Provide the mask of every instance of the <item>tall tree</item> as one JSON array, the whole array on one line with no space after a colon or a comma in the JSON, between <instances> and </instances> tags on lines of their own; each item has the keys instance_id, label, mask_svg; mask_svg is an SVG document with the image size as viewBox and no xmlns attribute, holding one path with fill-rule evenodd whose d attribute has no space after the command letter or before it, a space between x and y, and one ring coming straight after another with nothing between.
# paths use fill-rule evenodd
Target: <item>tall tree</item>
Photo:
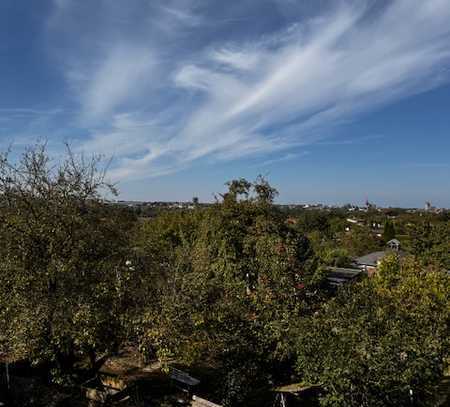
<instances>
[{"instance_id":1,"label":"tall tree","mask_svg":"<svg viewBox=\"0 0 450 407\"><path fill-rule=\"evenodd\" d=\"M385 223L383 233L383 237L384 243L386 243L395 238L396 234L395 227L393 223L393 222L388 219Z\"/></svg>"},{"instance_id":2,"label":"tall tree","mask_svg":"<svg viewBox=\"0 0 450 407\"><path fill-rule=\"evenodd\" d=\"M0 155L0 236L2 243L0 250L2 261L0 265L0 348L14 358L25 358L36 363L45 362L57 367L58 371L71 366L76 355L88 353L94 361L96 352L108 350L116 346L120 308L126 299L123 295L123 287L131 271L125 264L128 255L128 232L132 219L110 206L104 205L101 194L106 191L114 192L114 188L105 181L105 172L99 168L100 160L97 156L90 160L76 156L68 149L67 157L59 165L50 159L43 144L26 151L18 162L11 160L8 154Z\"/></svg>"},{"instance_id":3,"label":"tall tree","mask_svg":"<svg viewBox=\"0 0 450 407\"><path fill-rule=\"evenodd\" d=\"M307 238L288 226L272 204L276 192L264 179L258 179L255 184L242 179L229 182L229 190L217 204L202 212L190 238L179 240L179 244L174 250L173 264L167 277L166 288L162 291L160 309L149 313L148 326L142 332L149 343L146 347L156 346L161 357L170 355L189 363L203 362L216 367L221 374L221 386L223 401L226 405L240 405L248 402L247 393L262 383L266 383L276 364L292 357L291 323L293 316L301 314L310 298L306 294L312 283L315 267L315 257Z\"/></svg>"}]
</instances>

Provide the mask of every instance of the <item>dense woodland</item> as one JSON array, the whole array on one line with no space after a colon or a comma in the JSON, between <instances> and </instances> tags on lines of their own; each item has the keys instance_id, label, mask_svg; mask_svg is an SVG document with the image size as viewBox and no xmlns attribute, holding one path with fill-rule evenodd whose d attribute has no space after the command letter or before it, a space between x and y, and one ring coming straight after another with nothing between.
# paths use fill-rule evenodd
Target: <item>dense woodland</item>
<instances>
[{"instance_id":1,"label":"dense woodland","mask_svg":"<svg viewBox=\"0 0 450 407\"><path fill-rule=\"evenodd\" d=\"M135 347L146 361L158 359L164 364L174 360L190 369L201 368L209 372L209 396L226 406L271 406L270 389L277 385L299 382L321 386L316 403L323 406L434 406L449 361L450 281L450 212L436 214L393 209L350 212L348 208L315 210L285 208L273 204L278 192L262 177L253 182L241 179L228 182L228 192L217 196L217 203L207 206L197 205L191 210L162 211L144 219L133 210L108 203L104 198L114 192L97 158L89 160L70 153L62 163L50 160L43 145L26 151L20 160L11 160L7 153L0 156L0 356L7 362L25 361L44 374L49 386L71 392L83 379L79 365L86 364L84 375L94 375L100 358L128 346ZM393 254L384 260L376 275L330 292L325 283L327 266L350 266L353 258L380 249L393 237L400 239L407 255L401 259ZM28 400L28 405L46 405L37 396ZM359 220L349 224L348 217Z\"/></svg>"}]
</instances>

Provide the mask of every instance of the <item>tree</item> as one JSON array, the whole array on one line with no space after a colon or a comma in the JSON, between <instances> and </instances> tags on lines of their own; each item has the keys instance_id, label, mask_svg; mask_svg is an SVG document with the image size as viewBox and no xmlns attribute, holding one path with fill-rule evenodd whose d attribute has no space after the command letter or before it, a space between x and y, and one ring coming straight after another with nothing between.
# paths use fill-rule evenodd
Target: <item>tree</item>
<instances>
[{"instance_id":1,"label":"tree","mask_svg":"<svg viewBox=\"0 0 450 407\"><path fill-rule=\"evenodd\" d=\"M276 192L265 180L259 179L254 184L242 179L229 182L229 191L211 208L201 211L197 218L193 234L186 238L178 239L178 245L171 250L174 255L158 309L149 308L143 330L143 342L147 341L146 349L157 347L160 358L170 356L189 364L201 363L215 367L220 374L220 389L223 402L227 405L240 405L247 402L248 393L267 381L276 371L276 365L291 358L292 317L305 311L306 305L312 298L307 296L308 288L312 286L315 269L315 257L308 240L285 223L284 219L271 204ZM177 228L177 234L181 235L182 228Z\"/></svg>"},{"instance_id":2,"label":"tree","mask_svg":"<svg viewBox=\"0 0 450 407\"><path fill-rule=\"evenodd\" d=\"M115 192L114 187L105 181L105 171L99 168L100 158L95 156L90 160L76 156L68 149L66 158L58 165L49 158L44 144L26 151L18 162L12 161L7 153L0 156L0 236L2 243L0 250L2 261L0 265L0 349L14 358L27 359L34 363L47 363L57 368L57 372L70 368L78 355L89 355L93 363L96 353L113 349L118 346L121 308L126 306L125 285L132 272L126 265L129 244L127 231L131 228L133 218L112 206L104 205L101 194L106 191Z\"/></svg>"},{"instance_id":3,"label":"tree","mask_svg":"<svg viewBox=\"0 0 450 407\"><path fill-rule=\"evenodd\" d=\"M352 267L352 260L348 253L345 249L335 248L331 249L327 248L320 256L325 265L335 267Z\"/></svg>"},{"instance_id":4,"label":"tree","mask_svg":"<svg viewBox=\"0 0 450 407\"><path fill-rule=\"evenodd\" d=\"M425 264L435 264L447 269L450 270L450 221L434 224L427 222L412 225L410 228L409 235L411 242L411 252L418 260Z\"/></svg>"},{"instance_id":5,"label":"tree","mask_svg":"<svg viewBox=\"0 0 450 407\"><path fill-rule=\"evenodd\" d=\"M380 250L382 246L382 241L374 236L368 228L360 226L355 225L349 233L345 233L342 235L341 244L344 249L352 256L360 256L375 251Z\"/></svg>"},{"instance_id":6,"label":"tree","mask_svg":"<svg viewBox=\"0 0 450 407\"><path fill-rule=\"evenodd\" d=\"M321 211L315 210L309 210L303 212L297 219L297 223L298 227L303 233L320 232L323 238L327 238L331 237L331 228L329 219L326 214Z\"/></svg>"},{"instance_id":7,"label":"tree","mask_svg":"<svg viewBox=\"0 0 450 407\"><path fill-rule=\"evenodd\" d=\"M395 238L396 234L395 228L393 222L389 220L386 220L384 227L383 233L383 237L384 243L386 243Z\"/></svg>"},{"instance_id":8,"label":"tree","mask_svg":"<svg viewBox=\"0 0 450 407\"><path fill-rule=\"evenodd\" d=\"M305 381L322 385L321 405L332 406L433 406L436 387L442 376L446 359L449 355L449 334L448 323L450 315L449 303L450 283L448 275L437 269L424 269L410 260L401 265L397 257L393 256L387 258L375 277L340 291L336 298L323 305L322 310L311 318L305 319L299 334L298 351L298 370Z\"/></svg>"}]
</instances>

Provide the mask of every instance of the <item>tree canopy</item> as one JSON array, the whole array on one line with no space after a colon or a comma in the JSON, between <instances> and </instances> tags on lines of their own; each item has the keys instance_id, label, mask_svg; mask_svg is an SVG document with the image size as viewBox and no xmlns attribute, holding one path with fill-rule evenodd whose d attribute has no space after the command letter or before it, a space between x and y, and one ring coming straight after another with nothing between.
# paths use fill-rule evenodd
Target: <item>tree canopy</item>
<instances>
[{"instance_id":1,"label":"tree canopy","mask_svg":"<svg viewBox=\"0 0 450 407\"><path fill-rule=\"evenodd\" d=\"M210 392L226 406L271 405L270 389L294 381L320 386L319 403L325 406L433 406L436 388L448 363L450 307L449 256L449 225L447 216L415 215L397 210L384 213L374 210L355 215L351 209L291 210L273 204L278 192L262 176L252 182L242 178L227 183L228 190L207 206L194 199L188 209L133 211L107 201L104 196L116 191L106 180L100 157L87 159L68 150L65 159L52 161L42 145L27 150L18 160L6 154L0 155L0 256L0 353L44 367L53 382L69 387L74 379L74 363L88 360L95 369L100 355L114 353L126 346L134 347L146 361L158 359L164 368L173 362L210 372ZM372 279L361 275L361 281L331 291L325 278L328 267L355 267L352 258L379 249L396 234L411 256L401 260L396 256L386 256ZM136 217L145 213L151 217Z\"/></svg>"},{"instance_id":2,"label":"tree canopy","mask_svg":"<svg viewBox=\"0 0 450 407\"><path fill-rule=\"evenodd\" d=\"M115 323L119 321L116 315L122 305L122 288L128 272L125 263L128 253L128 233L132 225L131 219L115 209L104 204L101 199L101 189L114 190L105 181L103 171L98 167L99 159L95 157L90 161L76 156L69 151L66 160L59 164L51 161L43 145L25 152L18 162L13 162L7 154L0 156L0 236L2 243L0 250L2 261L0 265L0 349L16 359L24 358L36 363L53 363L59 368L70 367L77 353L89 354L95 359L95 354L117 346Z\"/></svg>"},{"instance_id":3,"label":"tree canopy","mask_svg":"<svg viewBox=\"0 0 450 407\"><path fill-rule=\"evenodd\" d=\"M175 232L171 271L168 275L159 306L156 310L149 309L148 328L144 334L149 343L148 348L157 345L159 355L174 356L189 363L207 363L227 371L224 384L224 401L233 405L244 400L250 373L257 374L251 380L267 381L271 373L270 365L292 357L290 345L292 321L307 308L306 294L314 282L315 258L309 242L304 236L288 226L281 215L271 206L275 191L262 178L253 183L243 180L229 182L229 191L212 207L198 215L192 234L186 233L183 226L184 218L173 218L175 224L168 227ZM149 226L149 240L155 229ZM242 400L230 397L237 393Z\"/></svg>"},{"instance_id":4,"label":"tree canopy","mask_svg":"<svg viewBox=\"0 0 450 407\"><path fill-rule=\"evenodd\" d=\"M322 385L321 405L329 406L434 406L437 386L440 382L449 353L450 284L449 276L438 269L423 269L410 259L401 264L395 255L385 259L377 275L373 278L340 291L336 298L323 304L322 308L313 318L304 320L302 332L298 336L298 370L306 382Z\"/></svg>"}]
</instances>

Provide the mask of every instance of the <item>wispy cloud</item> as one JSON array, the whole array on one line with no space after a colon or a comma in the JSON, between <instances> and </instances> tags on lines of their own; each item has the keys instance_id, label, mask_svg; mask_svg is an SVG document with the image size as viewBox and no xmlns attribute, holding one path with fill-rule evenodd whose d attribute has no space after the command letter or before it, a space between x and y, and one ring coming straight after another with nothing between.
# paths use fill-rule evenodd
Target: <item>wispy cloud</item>
<instances>
[{"instance_id":1,"label":"wispy cloud","mask_svg":"<svg viewBox=\"0 0 450 407\"><path fill-rule=\"evenodd\" d=\"M189 4L185 4L182 8L174 6L162 6L161 9L162 12L167 14L167 22L174 20L179 23L185 25L194 27L203 24L204 20L201 16L194 13L190 10Z\"/></svg>"},{"instance_id":2,"label":"wispy cloud","mask_svg":"<svg viewBox=\"0 0 450 407\"><path fill-rule=\"evenodd\" d=\"M180 170L199 160L231 160L250 155L280 154L279 159L292 156L289 150L322 140L325 132L356 117L360 113L438 86L449 81L450 41L450 0L401 0L387 3L383 9L373 9L370 2L349 2L306 19L303 14L286 29L246 38L242 41L216 34L212 11L203 3L192 0L155 6L145 2L133 1L107 6L102 12L102 29L97 25L82 27L96 39L90 42L82 38L67 39L76 43L71 52L62 55L62 66L69 85L80 107L80 118L90 138L80 145L81 149L113 152L116 158L112 174L116 179L133 179L160 175ZM73 2L59 0L50 28L53 37L87 11ZM225 19L215 21L219 27Z\"/></svg>"},{"instance_id":3,"label":"wispy cloud","mask_svg":"<svg viewBox=\"0 0 450 407\"><path fill-rule=\"evenodd\" d=\"M59 114L63 112L63 109L58 108L56 109L45 109L25 108L0 108L0 115L7 115L10 117L15 114L19 115L38 116L42 115L46 116L55 115Z\"/></svg>"},{"instance_id":4,"label":"wispy cloud","mask_svg":"<svg viewBox=\"0 0 450 407\"><path fill-rule=\"evenodd\" d=\"M369 142L380 140L384 138L384 136L380 134L375 134L371 135L365 135L357 137L349 138L333 139L325 141L321 141L314 143L317 145L331 146L342 145L357 145L366 144Z\"/></svg>"},{"instance_id":5,"label":"wispy cloud","mask_svg":"<svg viewBox=\"0 0 450 407\"><path fill-rule=\"evenodd\" d=\"M265 167L270 166L284 162L292 161L298 159L307 155L309 155L309 151L304 151L300 153L287 153L276 158L270 159L254 165L254 167Z\"/></svg>"},{"instance_id":6,"label":"wispy cloud","mask_svg":"<svg viewBox=\"0 0 450 407\"><path fill-rule=\"evenodd\" d=\"M157 68L157 62L150 49L143 47L135 47L129 44L124 44L113 47L100 63L92 70L75 69L67 74L72 87L79 95L82 108L82 114L87 118L102 118L120 108L124 108L127 102L137 97L142 97L141 91L147 88Z\"/></svg>"}]
</instances>

